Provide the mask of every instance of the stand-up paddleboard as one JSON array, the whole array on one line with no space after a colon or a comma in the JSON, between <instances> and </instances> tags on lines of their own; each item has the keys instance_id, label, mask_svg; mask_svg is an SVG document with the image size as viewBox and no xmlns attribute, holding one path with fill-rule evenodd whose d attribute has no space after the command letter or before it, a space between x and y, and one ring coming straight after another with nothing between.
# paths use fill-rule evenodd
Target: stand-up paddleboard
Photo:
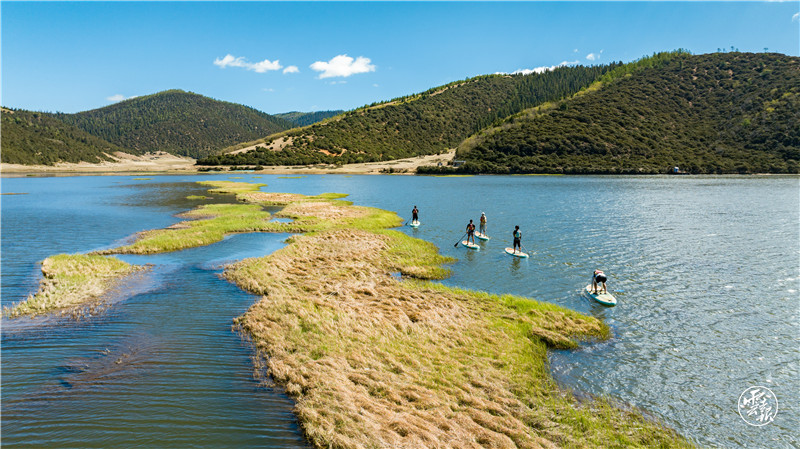
<instances>
[{"instance_id":1,"label":"stand-up paddleboard","mask_svg":"<svg viewBox=\"0 0 800 449\"><path fill-rule=\"evenodd\" d=\"M592 285L587 285L585 290L586 290L587 295L599 303L608 306L614 306L618 303L615 297L608 293L592 293Z\"/></svg>"},{"instance_id":2,"label":"stand-up paddleboard","mask_svg":"<svg viewBox=\"0 0 800 449\"><path fill-rule=\"evenodd\" d=\"M529 256L528 254L520 251L514 251L514 248L505 248L505 252L510 255L517 257L524 258L528 258Z\"/></svg>"},{"instance_id":3,"label":"stand-up paddleboard","mask_svg":"<svg viewBox=\"0 0 800 449\"><path fill-rule=\"evenodd\" d=\"M490 237L486 235L479 232L475 232L475 237L481 240L487 241L491 238Z\"/></svg>"},{"instance_id":4,"label":"stand-up paddleboard","mask_svg":"<svg viewBox=\"0 0 800 449\"><path fill-rule=\"evenodd\" d=\"M412 227L416 228L417 227L421 224L420 223L419 221L413 221L409 223L409 226Z\"/></svg>"},{"instance_id":5,"label":"stand-up paddleboard","mask_svg":"<svg viewBox=\"0 0 800 449\"><path fill-rule=\"evenodd\" d=\"M476 244L468 242L467 240L463 240L465 241L461 241L461 244L469 249L478 250L480 249L480 246Z\"/></svg>"}]
</instances>

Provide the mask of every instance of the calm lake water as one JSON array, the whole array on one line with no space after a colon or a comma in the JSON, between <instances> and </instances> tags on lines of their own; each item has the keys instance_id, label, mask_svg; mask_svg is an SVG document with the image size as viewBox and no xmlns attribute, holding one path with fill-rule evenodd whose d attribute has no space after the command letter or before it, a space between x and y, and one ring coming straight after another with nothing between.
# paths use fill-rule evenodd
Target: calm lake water
<instances>
[{"instance_id":1,"label":"calm lake water","mask_svg":"<svg viewBox=\"0 0 800 449\"><path fill-rule=\"evenodd\" d=\"M702 445L716 447L800 447L800 205L800 184L797 177L556 177L524 176L436 177L324 175L293 178L243 175L237 180L267 183L265 190L311 194L341 191L357 204L392 210L409 219L412 206L419 206L421 227L401 230L436 244L443 254L458 258L446 284L498 293L513 293L555 303L604 319L613 329L613 339L551 354L552 374L566 387L581 395L604 395L639 408ZM12 446L56 446L169 445L285 447L303 445L287 398L252 379L251 348L230 328L231 320L257 299L216 277L222 262L272 252L286 236L238 235L213 246L159 256L124 258L130 262L156 264L153 271L134 283L108 311L80 322L30 324L3 321L3 443ZM140 230L163 227L178 221L171 215L199 204L184 197L204 191L191 183L203 179L231 179L231 175L157 176L138 182L129 177L3 178L2 191L28 193L2 197L2 301L5 306L36 290L39 275L36 262L54 253L86 251L115 244ZM737 410L737 399L749 386L769 386L780 403L775 421L759 428L744 423ZM596 267L605 270L619 305L607 309L580 295ZM455 246L469 219L476 220L486 211L490 239L478 252ZM504 255L514 225L520 225L530 258L522 260Z\"/></svg>"}]
</instances>

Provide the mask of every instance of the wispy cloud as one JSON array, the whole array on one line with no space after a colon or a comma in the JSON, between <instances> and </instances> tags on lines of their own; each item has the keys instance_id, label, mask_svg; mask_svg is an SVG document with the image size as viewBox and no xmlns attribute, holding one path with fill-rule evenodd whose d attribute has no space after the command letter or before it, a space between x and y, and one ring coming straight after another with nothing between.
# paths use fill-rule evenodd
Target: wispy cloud
<instances>
[{"instance_id":1,"label":"wispy cloud","mask_svg":"<svg viewBox=\"0 0 800 449\"><path fill-rule=\"evenodd\" d=\"M580 62L577 60L573 61L562 61L560 64L551 66L542 66L534 68L528 69L518 69L510 73L510 74L514 75L519 74L525 75L534 74L539 74L556 69L556 68L571 65L577 64ZM497 72L494 74L509 74L504 72Z\"/></svg>"},{"instance_id":2,"label":"wispy cloud","mask_svg":"<svg viewBox=\"0 0 800 449\"><path fill-rule=\"evenodd\" d=\"M297 66L291 65L292 66L287 66L283 71L284 74L291 73L297 73L299 72L299 68Z\"/></svg>"},{"instance_id":3,"label":"wispy cloud","mask_svg":"<svg viewBox=\"0 0 800 449\"><path fill-rule=\"evenodd\" d=\"M121 94L116 94L106 98L107 101L114 102L114 103L122 101L127 99L134 98L134 96L128 97L125 96Z\"/></svg>"},{"instance_id":4,"label":"wispy cloud","mask_svg":"<svg viewBox=\"0 0 800 449\"><path fill-rule=\"evenodd\" d=\"M258 73L264 73L270 71L280 70L284 66L281 66L278 60L270 61L266 59L262 61L254 63L249 62L243 57L235 57L228 53L225 57L215 59L214 64L223 69L227 67L238 67L257 72Z\"/></svg>"},{"instance_id":5,"label":"wispy cloud","mask_svg":"<svg viewBox=\"0 0 800 449\"><path fill-rule=\"evenodd\" d=\"M320 79L335 77L348 77L354 74L372 72L376 71L376 66L371 64L371 59L361 56L355 59L346 55L338 55L327 62L317 61L310 65L311 69L318 72L323 72L317 77Z\"/></svg>"},{"instance_id":6,"label":"wispy cloud","mask_svg":"<svg viewBox=\"0 0 800 449\"><path fill-rule=\"evenodd\" d=\"M800 11L799 13L795 13L792 17L792 22L796 22L800 21Z\"/></svg>"}]
</instances>

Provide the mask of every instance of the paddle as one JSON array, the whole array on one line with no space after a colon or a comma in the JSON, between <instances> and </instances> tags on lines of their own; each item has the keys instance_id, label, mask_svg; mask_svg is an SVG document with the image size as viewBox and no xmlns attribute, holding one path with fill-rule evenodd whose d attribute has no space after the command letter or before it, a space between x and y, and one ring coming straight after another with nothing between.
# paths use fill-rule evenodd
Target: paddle
<instances>
[{"instance_id":1,"label":"paddle","mask_svg":"<svg viewBox=\"0 0 800 449\"><path fill-rule=\"evenodd\" d=\"M531 252L527 250L527 249L520 241L520 245L523 250L527 253L530 254Z\"/></svg>"},{"instance_id":2,"label":"paddle","mask_svg":"<svg viewBox=\"0 0 800 449\"><path fill-rule=\"evenodd\" d=\"M461 239L462 239L468 234L466 233L455 243L454 247L458 247L458 245L461 241Z\"/></svg>"}]
</instances>

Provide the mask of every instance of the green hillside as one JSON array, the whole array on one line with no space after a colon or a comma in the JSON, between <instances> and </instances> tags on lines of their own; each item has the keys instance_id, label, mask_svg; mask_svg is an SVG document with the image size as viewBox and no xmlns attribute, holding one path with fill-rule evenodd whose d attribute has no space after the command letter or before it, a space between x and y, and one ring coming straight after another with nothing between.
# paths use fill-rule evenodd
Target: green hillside
<instances>
[{"instance_id":1,"label":"green hillside","mask_svg":"<svg viewBox=\"0 0 800 449\"><path fill-rule=\"evenodd\" d=\"M331 110L327 111L307 112L300 112L294 111L286 113L273 114L273 116L286 120L300 127L314 124L334 116L344 113L346 111L340 110Z\"/></svg>"},{"instance_id":2,"label":"green hillside","mask_svg":"<svg viewBox=\"0 0 800 449\"><path fill-rule=\"evenodd\" d=\"M106 107L74 114L55 114L56 118L80 128L89 133L126 148L141 152L162 151L198 158L206 156L235 143L250 140L293 127L291 123L243 105L215 100L204 96L179 90L170 90L151 95L133 98Z\"/></svg>"},{"instance_id":3,"label":"green hillside","mask_svg":"<svg viewBox=\"0 0 800 449\"><path fill-rule=\"evenodd\" d=\"M800 159L800 58L775 54L719 53L695 56L683 53L673 53L644 59L607 74L602 88L560 103L550 108L526 111L498 126L481 132L464 142L458 149L457 158L468 162L454 171L476 173L666 173L676 166L689 173L797 173ZM425 173L453 171L434 167L420 170Z\"/></svg>"},{"instance_id":4,"label":"green hillside","mask_svg":"<svg viewBox=\"0 0 800 449\"><path fill-rule=\"evenodd\" d=\"M115 145L44 113L9 109L4 108L0 116L0 140L1 144L0 155L3 163L52 165L58 162L99 162L110 159L103 153L112 154L117 151L134 152L129 150L125 150Z\"/></svg>"},{"instance_id":5,"label":"green hillside","mask_svg":"<svg viewBox=\"0 0 800 449\"><path fill-rule=\"evenodd\" d=\"M389 160L419 155L439 153L455 147L464 139L478 130L519 111L541 103L566 97L589 85L613 66L561 67L541 74L521 75L489 75L456 82L418 94L360 108L321 123L275 135L235 147L231 150L260 143L260 148L244 153L213 156L200 160L197 164L218 165L268 165L328 163L347 163Z\"/></svg>"}]
</instances>

